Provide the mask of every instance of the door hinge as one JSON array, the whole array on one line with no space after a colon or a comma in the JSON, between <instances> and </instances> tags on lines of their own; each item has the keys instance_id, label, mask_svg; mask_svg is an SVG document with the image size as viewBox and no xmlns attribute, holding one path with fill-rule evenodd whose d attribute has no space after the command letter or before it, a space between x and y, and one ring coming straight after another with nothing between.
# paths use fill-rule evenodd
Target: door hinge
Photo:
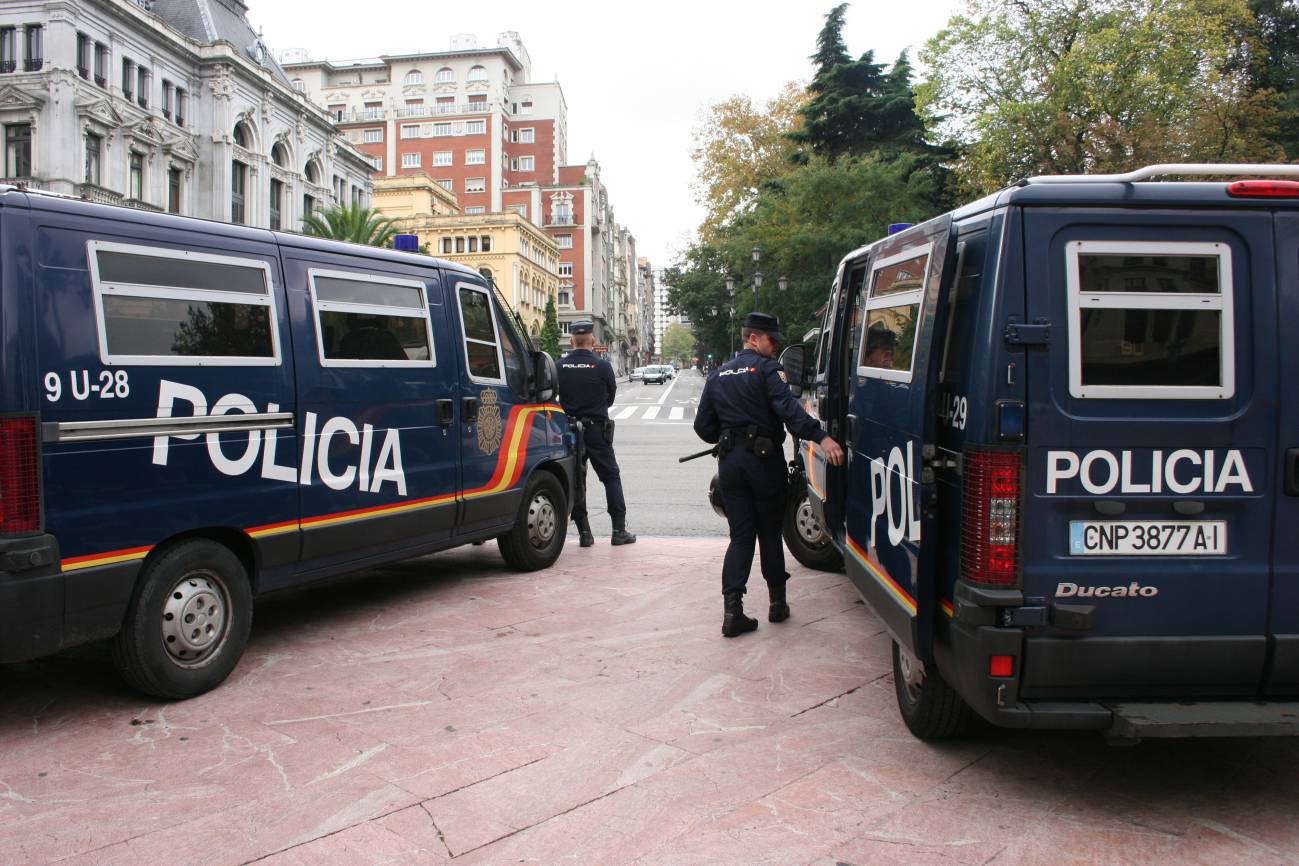
<instances>
[{"instance_id":1,"label":"door hinge","mask_svg":"<svg viewBox=\"0 0 1299 866\"><path fill-rule=\"evenodd\" d=\"M1017 317L1012 316L1008 318L1004 336L1007 342L1012 345L1049 345L1051 325L1050 321L1044 318L1038 318L1032 324L1019 322Z\"/></svg>"}]
</instances>

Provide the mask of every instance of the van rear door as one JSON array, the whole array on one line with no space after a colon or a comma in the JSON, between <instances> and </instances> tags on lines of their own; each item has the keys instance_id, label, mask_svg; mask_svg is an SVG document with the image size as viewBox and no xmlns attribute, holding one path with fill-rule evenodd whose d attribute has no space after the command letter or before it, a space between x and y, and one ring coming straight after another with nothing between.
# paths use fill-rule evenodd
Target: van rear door
<instances>
[{"instance_id":1,"label":"van rear door","mask_svg":"<svg viewBox=\"0 0 1299 866\"><path fill-rule=\"evenodd\" d=\"M1024 211L1028 319L1051 322L1048 341L1027 352L1029 397L1026 507L1022 530L1023 591L1027 602L1054 607L1052 623L1073 612L1074 632L1053 625L1027 631L1021 692L1022 697L1219 697L1256 694L1266 663L1278 390L1272 216L1259 210L1153 209L1149 211L1039 207Z\"/></svg>"},{"instance_id":2,"label":"van rear door","mask_svg":"<svg viewBox=\"0 0 1299 866\"><path fill-rule=\"evenodd\" d=\"M1278 492L1274 533L1272 589L1269 630L1273 640L1273 655L1265 687L1268 694L1292 696L1299 693L1299 531L1299 402L1287 390L1278 402L1279 426L1277 472L1282 477L1272 482ZM1299 382L1299 339L1295 338L1293 323L1299 322L1299 213L1278 212L1275 218L1278 312L1281 334L1278 347L1279 383Z\"/></svg>"},{"instance_id":3,"label":"van rear door","mask_svg":"<svg viewBox=\"0 0 1299 866\"><path fill-rule=\"evenodd\" d=\"M934 473L925 464L936 437L938 355L933 346L935 334L943 334L944 293L951 284L955 260L951 242L952 222L949 214L874 244L862 278L852 283L858 290L847 299L849 320L856 323L847 342L850 396L846 429L848 451L845 550L847 572L897 642L915 656L928 660L937 596L933 569L937 558Z\"/></svg>"}]
</instances>

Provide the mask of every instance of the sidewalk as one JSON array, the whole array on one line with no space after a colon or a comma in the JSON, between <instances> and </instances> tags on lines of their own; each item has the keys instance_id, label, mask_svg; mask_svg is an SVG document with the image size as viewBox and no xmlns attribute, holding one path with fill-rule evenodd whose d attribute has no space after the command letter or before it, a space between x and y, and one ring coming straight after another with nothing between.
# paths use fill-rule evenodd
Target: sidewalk
<instances>
[{"instance_id":1,"label":"sidewalk","mask_svg":"<svg viewBox=\"0 0 1299 866\"><path fill-rule=\"evenodd\" d=\"M527 575L506 571L493 545L471 547L374 571L343 584L280 596L258 606L250 650L228 683L213 693L179 704L152 704L127 691L100 659L66 658L0 669L0 864L439 864L773 864L1284 863L1299 859L1299 748L1293 740L1155 742L1113 750L1094 735L982 731L963 741L928 745L911 738L895 711L888 640L845 576L796 570L790 591L793 619L729 641L719 637L721 539L644 538L629 547L568 548L555 568ZM748 608L765 611L765 591L756 579Z\"/></svg>"}]
</instances>

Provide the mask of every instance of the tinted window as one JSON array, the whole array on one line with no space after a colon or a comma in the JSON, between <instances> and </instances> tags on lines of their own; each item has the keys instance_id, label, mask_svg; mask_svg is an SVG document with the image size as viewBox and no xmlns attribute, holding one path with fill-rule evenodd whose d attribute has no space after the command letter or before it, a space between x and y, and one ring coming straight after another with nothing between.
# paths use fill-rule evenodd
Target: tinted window
<instances>
[{"instance_id":1,"label":"tinted window","mask_svg":"<svg viewBox=\"0 0 1299 866\"><path fill-rule=\"evenodd\" d=\"M268 292L265 270L261 268L181 258L151 256L104 250L97 250L97 257L100 282L105 282L204 290L236 292L264 295Z\"/></svg>"},{"instance_id":2,"label":"tinted window","mask_svg":"<svg viewBox=\"0 0 1299 866\"><path fill-rule=\"evenodd\" d=\"M911 367L919 305L914 303L890 307L880 307L869 310L865 332L866 336L861 365L870 368L909 371Z\"/></svg>"},{"instance_id":3,"label":"tinted window","mask_svg":"<svg viewBox=\"0 0 1299 866\"><path fill-rule=\"evenodd\" d=\"M429 361L431 357L426 321L420 317L321 310L318 315L321 331L321 340L325 358L332 360L401 360Z\"/></svg>"},{"instance_id":4,"label":"tinted window","mask_svg":"<svg viewBox=\"0 0 1299 866\"><path fill-rule=\"evenodd\" d=\"M1115 309L1090 308L1081 310L1082 385L1163 386L1221 386L1221 312L1216 310L1180 309Z\"/></svg>"},{"instance_id":5,"label":"tinted window","mask_svg":"<svg viewBox=\"0 0 1299 866\"><path fill-rule=\"evenodd\" d=\"M328 301L398 307L422 311L424 307L424 295L422 289L418 287L375 282L351 280L320 275L314 278L317 299L321 301Z\"/></svg>"},{"instance_id":6,"label":"tinted window","mask_svg":"<svg viewBox=\"0 0 1299 866\"><path fill-rule=\"evenodd\" d=\"M917 257L887 265L874 273L871 297L876 298L885 295L903 292L921 290L929 255L923 254Z\"/></svg>"},{"instance_id":7,"label":"tinted window","mask_svg":"<svg viewBox=\"0 0 1299 866\"><path fill-rule=\"evenodd\" d=\"M527 354L523 347L523 343L508 315L501 311L498 316L502 338L501 346L504 357L507 384L518 395L527 396L528 387Z\"/></svg>"},{"instance_id":8,"label":"tinted window","mask_svg":"<svg viewBox=\"0 0 1299 866\"><path fill-rule=\"evenodd\" d=\"M853 269L849 278L849 298L852 305L851 310L852 319L849 325L849 350L845 356L845 369L851 372L858 356L859 349L866 309L865 280L866 269L864 265Z\"/></svg>"},{"instance_id":9,"label":"tinted window","mask_svg":"<svg viewBox=\"0 0 1299 866\"><path fill-rule=\"evenodd\" d=\"M491 319L492 315L490 300L485 292L462 288L459 293L460 297L465 337L494 343L496 338Z\"/></svg>"},{"instance_id":10,"label":"tinted window","mask_svg":"<svg viewBox=\"0 0 1299 866\"><path fill-rule=\"evenodd\" d=\"M105 294L103 298L107 344L109 355L192 357L196 356L273 358L274 354L269 306L164 298L144 298Z\"/></svg>"},{"instance_id":11,"label":"tinted window","mask_svg":"<svg viewBox=\"0 0 1299 866\"><path fill-rule=\"evenodd\" d=\"M1079 283L1081 292L1138 292L1219 294L1221 290L1219 283L1219 260L1217 256L1168 255L1160 256L1144 256L1083 254L1079 256Z\"/></svg>"},{"instance_id":12,"label":"tinted window","mask_svg":"<svg viewBox=\"0 0 1299 866\"><path fill-rule=\"evenodd\" d=\"M965 242L957 281L952 290L951 303L943 365L942 382L964 384L964 375L970 360L969 355L978 313L977 304L987 246L986 236L979 234L973 239Z\"/></svg>"},{"instance_id":13,"label":"tinted window","mask_svg":"<svg viewBox=\"0 0 1299 866\"><path fill-rule=\"evenodd\" d=\"M501 371L495 345L481 343L467 342L468 365L471 376L488 379L501 379Z\"/></svg>"}]
</instances>

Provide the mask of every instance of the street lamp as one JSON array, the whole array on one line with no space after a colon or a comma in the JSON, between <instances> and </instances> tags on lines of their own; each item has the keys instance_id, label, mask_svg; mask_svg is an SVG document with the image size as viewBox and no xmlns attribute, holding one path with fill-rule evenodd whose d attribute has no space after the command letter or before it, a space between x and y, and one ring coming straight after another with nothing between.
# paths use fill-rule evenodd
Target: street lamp
<instances>
[{"instance_id":1,"label":"street lamp","mask_svg":"<svg viewBox=\"0 0 1299 866\"><path fill-rule=\"evenodd\" d=\"M752 249L751 254L753 268L750 279L755 302L756 303L758 295L758 290L762 287L765 275L760 269L762 251L760 247L755 245ZM726 284L728 296L734 296L736 280L733 275L728 274L726 278ZM782 275L778 280L778 286L781 293L788 289L788 279Z\"/></svg>"}]
</instances>

